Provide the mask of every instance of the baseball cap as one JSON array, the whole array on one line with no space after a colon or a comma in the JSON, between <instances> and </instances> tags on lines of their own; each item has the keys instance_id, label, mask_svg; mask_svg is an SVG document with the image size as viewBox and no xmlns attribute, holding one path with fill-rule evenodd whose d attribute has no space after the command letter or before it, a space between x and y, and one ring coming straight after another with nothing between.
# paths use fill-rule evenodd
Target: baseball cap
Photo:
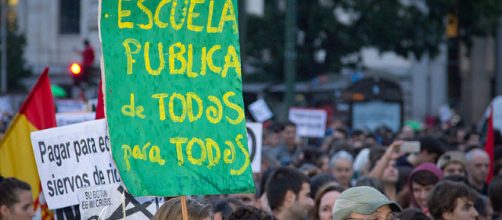
<instances>
[{"instance_id":1,"label":"baseball cap","mask_svg":"<svg viewBox=\"0 0 502 220\"><path fill-rule=\"evenodd\" d=\"M438 160L437 165L440 169L443 169L447 165L452 162L457 162L465 166L465 155L463 152L459 151L447 151L449 152L445 152Z\"/></svg>"},{"instance_id":2,"label":"baseball cap","mask_svg":"<svg viewBox=\"0 0 502 220\"><path fill-rule=\"evenodd\" d=\"M371 187L365 186L359 186L350 188L344 191L337 199L333 208L333 220L343 220L348 217L351 213L355 213L367 215L371 214L377 211L377 209L385 205L389 205L392 211L397 212L403 211L402 209L397 203L390 200L387 197L377 190Z\"/></svg>"}]
</instances>

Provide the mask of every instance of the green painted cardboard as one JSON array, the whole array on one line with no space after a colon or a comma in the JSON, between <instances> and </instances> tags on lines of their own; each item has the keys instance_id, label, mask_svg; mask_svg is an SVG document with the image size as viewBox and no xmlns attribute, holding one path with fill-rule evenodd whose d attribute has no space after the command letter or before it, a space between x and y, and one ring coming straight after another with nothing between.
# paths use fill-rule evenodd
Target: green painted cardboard
<instances>
[{"instance_id":1,"label":"green painted cardboard","mask_svg":"<svg viewBox=\"0 0 502 220\"><path fill-rule=\"evenodd\" d=\"M254 188L247 144L242 91L242 85L237 18L237 0L176 0L148 1L142 0L120 1L105 0L101 2L100 21L100 34L104 64L106 117L108 121L112 153L123 181L129 192L136 196L165 196L219 194L254 192Z\"/></svg>"}]
</instances>

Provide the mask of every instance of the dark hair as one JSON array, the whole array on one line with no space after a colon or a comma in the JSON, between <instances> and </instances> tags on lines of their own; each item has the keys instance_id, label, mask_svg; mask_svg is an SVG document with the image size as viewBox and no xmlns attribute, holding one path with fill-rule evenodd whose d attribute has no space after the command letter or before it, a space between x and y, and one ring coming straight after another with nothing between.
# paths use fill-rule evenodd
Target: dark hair
<instances>
[{"instance_id":1,"label":"dark hair","mask_svg":"<svg viewBox=\"0 0 502 220\"><path fill-rule=\"evenodd\" d=\"M502 176L497 176L492 179L492 180L488 188L488 195L491 201L493 208L493 210L499 213L502 211Z\"/></svg>"},{"instance_id":2,"label":"dark hair","mask_svg":"<svg viewBox=\"0 0 502 220\"><path fill-rule=\"evenodd\" d=\"M339 128L334 129L338 132L342 133L346 136L344 137L347 137L348 133L346 129L340 128Z\"/></svg>"},{"instance_id":3,"label":"dark hair","mask_svg":"<svg viewBox=\"0 0 502 220\"><path fill-rule=\"evenodd\" d=\"M264 211L254 207L250 206L243 206L241 207L240 207L230 215L228 219L231 220L276 220L276 218L268 213Z\"/></svg>"},{"instance_id":4,"label":"dark hair","mask_svg":"<svg viewBox=\"0 0 502 220\"><path fill-rule=\"evenodd\" d=\"M261 197L265 192L266 183L271 174L277 169L275 168L268 168L268 169L264 171L262 175L260 180L259 191L259 197Z\"/></svg>"},{"instance_id":5,"label":"dark hair","mask_svg":"<svg viewBox=\"0 0 502 220\"><path fill-rule=\"evenodd\" d=\"M385 194L384 188L382 183L380 179L372 177L364 176L356 180L355 186L369 186L376 189L382 193Z\"/></svg>"},{"instance_id":6,"label":"dark hair","mask_svg":"<svg viewBox=\"0 0 502 220\"><path fill-rule=\"evenodd\" d=\"M178 219L182 219L181 197L176 197L170 199L163 204L156 213L152 220ZM187 209L190 220L201 220L211 216L211 210L210 206L190 198L186 198L187 205Z\"/></svg>"},{"instance_id":7,"label":"dark hair","mask_svg":"<svg viewBox=\"0 0 502 220\"><path fill-rule=\"evenodd\" d=\"M468 141L469 140L471 136L476 135L480 136L478 135L480 134L474 131L471 131L469 132L466 134L465 134L464 138L464 142Z\"/></svg>"},{"instance_id":8,"label":"dark hair","mask_svg":"<svg viewBox=\"0 0 502 220\"><path fill-rule=\"evenodd\" d=\"M428 198L428 203L429 211L431 215L434 219L442 219L442 214L446 212L451 212L455 209L456 203L457 198L465 198L473 202L474 202L477 196L473 190L463 183L445 180L437 184L431 192Z\"/></svg>"},{"instance_id":9,"label":"dark hair","mask_svg":"<svg viewBox=\"0 0 502 220\"><path fill-rule=\"evenodd\" d=\"M438 157L442 155L445 151L445 147L442 142L435 138L430 136L427 136L419 139L421 150L420 148L421 151L425 150L429 153L433 153L437 154Z\"/></svg>"},{"instance_id":10,"label":"dark hair","mask_svg":"<svg viewBox=\"0 0 502 220\"><path fill-rule=\"evenodd\" d=\"M382 146L377 145L375 146L370 147L369 158L369 171L371 171L376 165L376 164L381 157L385 154L386 148Z\"/></svg>"},{"instance_id":11,"label":"dark hair","mask_svg":"<svg viewBox=\"0 0 502 220\"><path fill-rule=\"evenodd\" d=\"M303 183L309 183L309 179L306 175L295 169L288 167L279 167L275 172L271 174L266 184L267 199L269 203L271 210L275 210L282 206L286 194L288 190L293 192L296 196L301 191Z\"/></svg>"},{"instance_id":12,"label":"dark hair","mask_svg":"<svg viewBox=\"0 0 502 220\"><path fill-rule=\"evenodd\" d=\"M411 177L410 181L413 182L417 183L424 186L426 185L430 185L435 184L439 181L439 179L435 174L428 170L422 170L417 172Z\"/></svg>"},{"instance_id":13,"label":"dark hair","mask_svg":"<svg viewBox=\"0 0 502 220\"><path fill-rule=\"evenodd\" d=\"M401 220L429 220L431 219L420 210L415 208L407 208L397 215L397 217Z\"/></svg>"},{"instance_id":14,"label":"dark hair","mask_svg":"<svg viewBox=\"0 0 502 220\"><path fill-rule=\"evenodd\" d=\"M326 184L332 182L336 182L336 178L333 176L329 174L320 174L311 178L311 197L314 198L320 188L321 187Z\"/></svg>"},{"instance_id":15,"label":"dark hair","mask_svg":"<svg viewBox=\"0 0 502 220\"><path fill-rule=\"evenodd\" d=\"M469 184L467 178L463 176L457 175L448 175L450 176L446 176L442 179L445 180L449 180L455 182L460 182L465 184L469 186Z\"/></svg>"},{"instance_id":16,"label":"dark hair","mask_svg":"<svg viewBox=\"0 0 502 220\"><path fill-rule=\"evenodd\" d=\"M29 184L13 177L9 178L7 178L3 179L0 183L0 207L4 205L10 208L15 204L19 202L19 198L18 197L19 191L25 190L27 191L31 191L31 188Z\"/></svg>"},{"instance_id":17,"label":"dark hair","mask_svg":"<svg viewBox=\"0 0 502 220\"><path fill-rule=\"evenodd\" d=\"M355 129L357 130L354 130L351 132L350 137L362 135L364 135L366 134L362 131L364 130Z\"/></svg>"},{"instance_id":18,"label":"dark hair","mask_svg":"<svg viewBox=\"0 0 502 220\"><path fill-rule=\"evenodd\" d=\"M474 207L480 216L488 217L489 212L488 211L488 199L487 197L480 194L477 194L476 198L474 202ZM490 218L492 217L490 216L489 216Z\"/></svg>"},{"instance_id":19,"label":"dark hair","mask_svg":"<svg viewBox=\"0 0 502 220\"><path fill-rule=\"evenodd\" d=\"M328 183L322 186L321 187L317 193L315 195L314 203L314 207L311 211L311 218L309 219L315 220L319 220L319 212L321 200L324 195L329 192L335 191L341 193L344 191L344 188L336 183L337 182L331 182L333 183Z\"/></svg>"},{"instance_id":20,"label":"dark hair","mask_svg":"<svg viewBox=\"0 0 502 220\"><path fill-rule=\"evenodd\" d=\"M284 131L285 128L289 126L292 126L296 128L296 124L291 121L289 121L287 122L283 124L282 123L281 130L282 131Z\"/></svg>"},{"instance_id":21,"label":"dark hair","mask_svg":"<svg viewBox=\"0 0 502 220\"><path fill-rule=\"evenodd\" d=\"M213 213L216 213L221 212L223 219L227 219L234 211L234 207L231 206L233 205L237 208L243 206L243 205L239 200L232 198L226 198L224 199L218 199L213 201L212 203L213 209L212 208Z\"/></svg>"}]
</instances>

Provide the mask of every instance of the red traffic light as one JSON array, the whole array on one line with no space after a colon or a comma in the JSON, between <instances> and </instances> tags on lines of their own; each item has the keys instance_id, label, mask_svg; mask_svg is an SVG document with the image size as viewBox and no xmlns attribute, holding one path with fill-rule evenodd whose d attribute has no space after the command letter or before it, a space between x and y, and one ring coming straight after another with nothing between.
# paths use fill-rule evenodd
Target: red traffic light
<instances>
[{"instance_id":1,"label":"red traffic light","mask_svg":"<svg viewBox=\"0 0 502 220\"><path fill-rule=\"evenodd\" d=\"M72 63L70 67L70 72L74 75L78 75L82 72L82 68L80 64L76 63Z\"/></svg>"}]
</instances>

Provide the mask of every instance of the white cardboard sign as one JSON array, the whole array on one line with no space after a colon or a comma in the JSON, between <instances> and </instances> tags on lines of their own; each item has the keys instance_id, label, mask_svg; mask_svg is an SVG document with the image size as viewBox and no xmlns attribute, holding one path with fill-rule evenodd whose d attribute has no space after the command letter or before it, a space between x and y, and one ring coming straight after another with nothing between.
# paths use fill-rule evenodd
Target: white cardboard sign
<instances>
[{"instance_id":1,"label":"white cardboard sign","mask_svg":"<svg viewBox=\"0 0 502 220\"><path fill-rule=\"evenodd\" d=\"M248 108L253 117L254 118L259 122L263 122L273 117L273 113L272 112L265 101L266 100L260 99L258 99L258 100L250 104Z\"/></svg>"},{"instance_id":2,"label":"white cardboard sign","mask_svg":"<svg viewBox=\"0 0 502 220\"><path fill-rule=\"evenodd\" d=\"M313 137L320 138L325 136L326 125L327 115L326 111L321 109L312 109L294 108L289 109L289 120L296 124L297 135L301 137Z\"/></svg>"},{"instance_id":3,"label":"white cardboard sign","mask_svg":"<svg viewBox=\"0 0 502 220\"><path fill-rule=\"evenodd\" d=\"M121 179L110 153L110 144L107 132L106 120L98 120L49 129L39 131L31 133L31 140L43 191L48 205L50 209L55 209L78 204L78 193L79 189L96 186L120 183Z\"/></svg>"}]
</instances>

